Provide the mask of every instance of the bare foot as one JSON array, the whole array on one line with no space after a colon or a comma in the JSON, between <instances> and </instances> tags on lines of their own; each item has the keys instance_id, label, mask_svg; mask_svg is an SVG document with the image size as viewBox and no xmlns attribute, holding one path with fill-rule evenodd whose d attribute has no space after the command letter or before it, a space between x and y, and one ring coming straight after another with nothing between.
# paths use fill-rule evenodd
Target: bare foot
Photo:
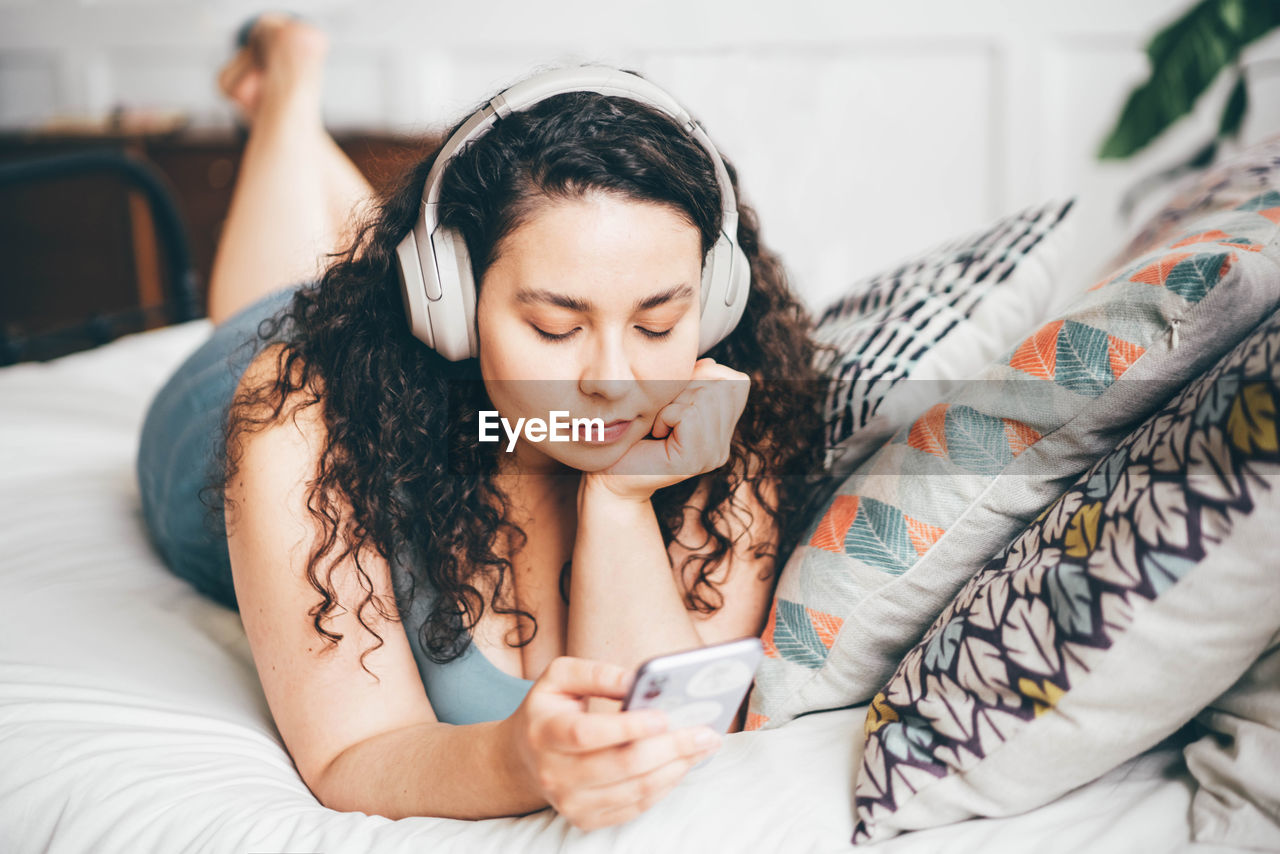
<instances>
[{"instance_id":1,"label":"bare foot","mask_svg":"<svg viewBox=\"0 0 1280 854\"><path fill-rule=\"evenodd\" d=\"M269 12L258 17L249 35L248 44L234 55L218 73L217 83L221 92L234 103L247 121L253 124L264 98L273 96L310 98L318 111L323 64L329 48L328 35L311 24L284 14Z\"/></svg>"}]
</instances>

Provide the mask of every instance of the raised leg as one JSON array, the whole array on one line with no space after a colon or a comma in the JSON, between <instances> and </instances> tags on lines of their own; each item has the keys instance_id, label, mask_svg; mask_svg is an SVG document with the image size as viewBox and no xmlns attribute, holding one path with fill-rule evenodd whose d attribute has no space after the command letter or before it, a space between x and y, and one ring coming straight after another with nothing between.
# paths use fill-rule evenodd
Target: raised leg
<instances>
[{"instance_id":1,"label":"raised leg","mask_svg":"<svg viewBox=\"0 0 1280 854\"><path fill-rule=\"evenodd\" d=\"M213 263L207 298L207 316L216 325L268 293L316 278L331 261L325 255L345 248L353 235L354 218L366 210L374 195L372 188L323 127L321 109L322 73L328 38L311 24L284 16L265 13L254 27L248 47L240 51L219 74L219 86L239 107L250 124L250 132Z\"/></svg>"}]
</instances>

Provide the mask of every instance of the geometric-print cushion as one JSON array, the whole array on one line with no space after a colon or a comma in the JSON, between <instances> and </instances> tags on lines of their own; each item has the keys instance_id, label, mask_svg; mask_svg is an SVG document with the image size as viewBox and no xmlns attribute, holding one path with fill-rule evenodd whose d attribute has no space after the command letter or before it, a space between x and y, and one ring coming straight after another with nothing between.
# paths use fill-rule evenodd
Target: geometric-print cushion
<instances>
[{"instance_id":1,"label":"geometric-print cushion","mask_svg":"<svg viewBox=\"0 0 1280 854\"><path fill-rule=\"evenodd\" d=\"M1173 234L1186 231L1189 223L1199 220L1209 212L1234 208L1247 199L1254 197L1270 188L1280 187L1280 134L1276 134L1229 156L1205 171L1192 173L1174 185L1165 204L1141 226L1118 254L1118 258L1131 258L1155 246L1167 244Z\"/></svg>"},{"instance_id":2,"label":"geometric-print cushion","mask_svg":"<svg viewBox=\"0 0 1280 854\"><path fill-rule=\"evenodd\" d=\"M1113 449L1123 436L1213 363L1280 306L1280 193L1272 190L1189 226L1163 246L1135 259L1079 295L1065 313L1023 338L973 379L906 426L842 482L783 567L762 638L765 652L749 697L746 729L775 728L804 713L867 702L883 686L901 659L966 582L1091 464Z\"/></svg>"},{"instance_id":3,"label":"geometric-print cushion","mask_svg":"<svg viewBox=\"0 0 1280 854\"><path fill-rule=\"evenodd\" d=\"M1045 319L1053 296L1067 284L1059 280L1064 255L1072 249L1077 214L1073 198L1048 201L1003 217L979 231L945 242L851 286L848 295L832 303L817 316L814 338L835 349L817 352L814 365L828 380L825 404L827 471L836 477L848 474L896 432L959 383L975 375L1029 329Z\"/></svg>"},{"instance_id":4,"label":"geometric-print cushion","mask_svg":"<svg viewBox=\"0 0 1280 854\"><path fill-rule=\"evenodd\" d=\"M869 706L863 755L855 785L855 845L973 817L1024 813L1092 780L1170 736L1246 673L1280 630L1280 568L1274 559L1280 542L1280 313L1274 316L1094 465L968 583L911 650Z\"/></svg>"}]
</instances>

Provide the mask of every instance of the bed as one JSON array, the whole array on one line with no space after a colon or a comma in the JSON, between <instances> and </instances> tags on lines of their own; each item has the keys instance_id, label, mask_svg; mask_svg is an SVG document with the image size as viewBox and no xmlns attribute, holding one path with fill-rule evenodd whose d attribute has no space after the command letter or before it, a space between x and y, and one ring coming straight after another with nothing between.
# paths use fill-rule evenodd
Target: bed
<instances>
[{"instance_id":1,"label":"bed","mask_svg":"<svg viewBox=\"0 0 1280 854\"><path fill-rule=\"evenodd\" d=\"M209 321L201 319L124 337L104 346L46 362L23 363L0 369L0 496L5 524L0 529L0 582L5 592L0 637L0 850L7 852L422 852L845 851L853 847L852 776L859 763L865 705L806 714L778 729L730 734L714 760L693 772L659 804L628 824L584 833L548 809L522 817L472 821L424 817L400 820L330 810L319 804L300 779L271 720L238 614L210 602L168 572L146 538L134 474L135 449L146 404L168 374L211 333ZM1029 813L1005 819L980 819L909 833L873 847L886 852L1226 851L1190 842L1188 809L1195 786L1182 758L1183 738L1176 735L1080 789Z\"/></svg>"}]
</instances>

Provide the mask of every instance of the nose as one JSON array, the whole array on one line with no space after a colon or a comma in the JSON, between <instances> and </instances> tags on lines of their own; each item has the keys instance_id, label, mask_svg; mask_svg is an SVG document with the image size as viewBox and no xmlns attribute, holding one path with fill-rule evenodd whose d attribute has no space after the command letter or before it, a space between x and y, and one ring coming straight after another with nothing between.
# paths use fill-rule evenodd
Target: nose
<instances>
[{"instance_id":1,"label":"nose","mask_svg":"<svg viewBox=\"0 0 1280 854\"><path fill-rule=\"evenodd\" d=\"M610 400L621 399L629 393L636 380L629 355L625 349L621 334L615 330L602 330L595 338L595 346L587 349L587 361L582 367L579 386L582 393L591 396L597 396Z\"/></svg>"}]
</instances>

